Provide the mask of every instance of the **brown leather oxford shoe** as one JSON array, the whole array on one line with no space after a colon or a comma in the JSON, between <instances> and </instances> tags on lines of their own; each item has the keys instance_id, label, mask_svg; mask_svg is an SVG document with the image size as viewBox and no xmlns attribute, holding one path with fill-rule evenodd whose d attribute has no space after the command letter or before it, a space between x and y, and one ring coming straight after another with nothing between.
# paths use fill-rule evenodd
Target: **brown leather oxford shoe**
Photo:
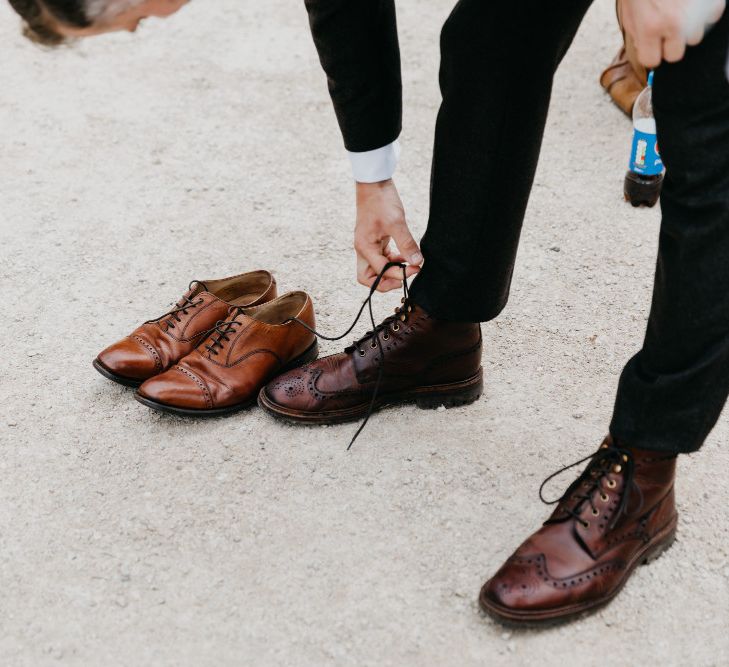
<instances>
[{"instance_id":1,"label":"brown leather oxford shoe","mask_svg":"<svg viewBox=\"0 0 729 667\"><path fill-rule=\"evenodd\" d=\"M165 372L149 379L140 386L135 396L138 401L153 409L188 416L216 416L236 412L254 403L261 387L275 375L316 359L318 348L315 336L292 319L296 318L314 329L314 312L311 300L305 292L292 292L254 308L231 308L228 318L216 325L211 334L201 345Z\"/></svg>"},{"instance_id":2,"label":"brown leather oxford shoe","mask_svg":"<svg viewBox=\"0 0 729 667\"><path fill-rule=\"evenodd\" d=\"M128 336L102 351L93 362L94 368L105 377L125 386L137 387L145 380L168 369L180 359L190 353L200 342L205 334L220 320L225 319L231 306L252 306L266 302L276 297L276 282L269 271L260 270L222 279L191 282L188 290L170 311L155 319L147 321L136 329Z\"/></svg>"},{"instance_id":3,"label":"brown leather oxford shoe","mask_svg":"<svg viewBox=\"0 0 729 667\"><path fill-rule=\"evenodd\" d=\"M672 544L675 537L677 518L674 497L675 456L644 450L622 448L607 438L586 469L557 502L557 508L541 529L525 541L494 576L482 588L479 600L481 608L505 624L534 625L565 620L606 604L618 594L636 567L655 558Z\"/></svg>"},{"instance_id":4,"label":"brown leather oxford shoe","mask_svg":"<svg viewBox=\"0 0 729 667\"><path fill-rule=\"evenodd\" d=\"M403 305L391 316L341 353L326 357L304 367L280 376L260 391L259 405L276 417L300 423L323 424L355 420L367 416L370 408L378 409L387 405L412 402L423 408L449 407L471 403L481 395L483 384L481 361L482 344L480 326L476 323L440 321L430 317L421 307L405 298ZM376 335L384 353L381 358Z\"/></svg>"}]
</instances>

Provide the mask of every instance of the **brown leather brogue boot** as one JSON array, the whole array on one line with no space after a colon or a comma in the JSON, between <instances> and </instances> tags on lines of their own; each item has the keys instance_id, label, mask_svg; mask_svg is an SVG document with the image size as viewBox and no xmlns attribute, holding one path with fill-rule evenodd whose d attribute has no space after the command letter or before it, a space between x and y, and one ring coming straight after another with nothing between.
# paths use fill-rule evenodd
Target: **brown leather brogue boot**
<instances>
[{"instance_id":1,"label":"brown leather brogue boot","mask_svg":"<svg viewBox=\"0 0 729 667\"><path fill-rule=\"evenodd\" d=\"M300 423L323 424L343 422L367 416L369 412L392 404L413 402L422 408L450 407L474 402L481 395L483 384L481 361L482 344L480 324L474 323L440 321L431 317L420 307L406 298L396 312L341 353L326 357L304 367L280 376L261 390L258 404L276 417Z\"/></svg>"},{"instance_id":2,"label":"brown leather brogue boot","mask_svg":"<svg viewBox=\"0 0 729 667\"><path fill-rule=\"evenodd\" d=\"M230 306L252 306L266 302L276 297L276 282L269 271L260 270L222 279L191 282L188 290L169 312L141 325L128 336L102 351L94 361L93 366L105 377L123 385L137 387L145 380L166 370L193 350L216 323L226 318Z\"/></svg>"},{"instance_id":3,"label":"brown leather brogue boot","mask_svg":"<svg viewBox=\"0 0 729 667\"><path fill-rule=\"evenodd\" d=\"M292 292L254 308L231 308L229 317L216 325L211 334L201 345L167 371L148 380L140 386L135 396L139 402L154 409L189 416L216 416L236 412L253 404L261 387L275 375L313 360L317 358L318 348L315 336L292 319L297 318L314 329L314 312L311 300L305 292Z\"/></svg>"},{"instance_id":4,"label":"brown leather brogue boot","mask_svg":"<svg viewBox=\"0 0 729 667\"><path fill-rule=\"evenodd\" d=\"M557 502L557 508L541 529L525 541L494 576L481 588L480 601L481 608L506 624L532 625L564 620L606 604L620 591L636 567L656 557L671 545L675 537L677 518L674 497L675 456L649 451L618 447L609 436L584 471Z\"/></svg>"}]
</instances>

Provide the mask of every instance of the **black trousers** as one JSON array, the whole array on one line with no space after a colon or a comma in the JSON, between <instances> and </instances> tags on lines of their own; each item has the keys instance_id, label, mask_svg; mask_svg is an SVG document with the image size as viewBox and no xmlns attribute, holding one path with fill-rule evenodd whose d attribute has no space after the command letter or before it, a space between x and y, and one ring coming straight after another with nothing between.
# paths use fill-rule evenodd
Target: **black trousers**
<instances>
[{"instance_id":1,"label":"black trousers","mask_svg":"<svg viewBox=\"0 0 729 667\"><path fill-rule=\"evenodd\" d=\"M517 0L509 3L460 0L443 28L441 40L442 58L440 77L443 100L437 122L433 161L430 216L422 247L427 262L411 288L414 299L437 318L485 322L497 316L507 302L521 228L539 154L554 74L590 4L590 0ZM654 81L654 105L662 156L667 169L661 201L663 217L652 306L643 348L628 362L621 376L611 426L612 435L634 447L684 453L698 449L716 422L729 393L729 86L724 69L729 45L729 10L700 45L689 49L683 61L659 66Z\"/></svg>"}]
</instances>

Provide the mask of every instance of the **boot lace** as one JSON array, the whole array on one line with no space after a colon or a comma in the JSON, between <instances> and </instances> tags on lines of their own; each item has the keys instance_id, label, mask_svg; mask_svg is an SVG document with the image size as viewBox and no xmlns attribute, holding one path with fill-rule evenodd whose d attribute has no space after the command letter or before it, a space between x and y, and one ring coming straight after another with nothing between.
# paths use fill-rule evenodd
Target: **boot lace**
<instances>
[{"instance_id":1,"label":"boot lace","mask_svg":"<svg viewBox=\"0 0 729 667\"><path fill-rule=\"evenodd\" d=\"M572 506L565 505L562 509L567 516L547 520L544 524L557 523L572 518L581 523L585 528L589 525L580 516L587 502L594 513L599 511L595 504L595 491L599 491L604 500L606 496L605 487L613 488L615 483L605 479L611 472L617 474L622 472L624 476L624 483L617 508L607 525L609 531L621 515L625 512L632 493L636 493L641 497L637 507L642 507L642 492L634 480L635 464L632 452L613 443L605 443L597 452L562 468L547 477L542 483L539 490L540 501L548 505L562 503L571 499L578 502ZM576 480L570 485L562 496L553 500L546 500L543 493L546 484L564 472L589 460L592 460Z\"/></svg>"},{"instance_id":2,"label":"boot lace","mask_svg":"<svg viewBox=\"0 0 729 667\"><path fill-rule=\"evenodd\" d=\"M385 351L382 341L388 341L392 333L399 331L401 324L407 321L409 314L412 310L412 304L410 300L406 272L406 265L398 262L388 262L382 269L371 286L368 296L363 302L354 320L348 329L341 335L330 337L319 332L298 318L290 318L287 322L294 321L322 340L337 341L348 336L358 323L366 306L368 308L372 329L344 350L348 353L356 352L361 356L366 356L368 347L378 350L377 365L377 374L371 399L365 416L347 446L347 450L350 449L367 424L373 412L379 392L384 370L384 359ZM375 321L372 306L372 299L386 272L393 267L401 268L403 276L403 297L400 306L395 309L395 314L388 317L378 325Z\"/></svg>"},{"instance_id":3,"label":"boot lace","mask_svg":"<svg viewBox=\"0 0 729 667\"><path fill-rule=\"evenodd\" d=\"M175 322L180 323L181 321L180 314L187 315L187 311L196 307L205 301L202 299L196 301L185 295L180 302L177 302L173 308L159 317L146 321L145 324L157 323L164 319L168 329L175 329ZM192 280L188 287L188 292L192 291L193 287L196 283L201 286L207 292L207 286L202 281Z\"/></svg>"}]
</instances>

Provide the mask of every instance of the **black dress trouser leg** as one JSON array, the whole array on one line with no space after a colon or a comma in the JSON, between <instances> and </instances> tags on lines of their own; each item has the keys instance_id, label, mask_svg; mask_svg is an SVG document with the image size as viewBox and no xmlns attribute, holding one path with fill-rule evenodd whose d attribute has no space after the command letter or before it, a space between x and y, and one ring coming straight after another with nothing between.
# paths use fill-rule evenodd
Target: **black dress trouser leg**
<instances>
[{"instance_id":1,"label":"black dress trouser leg","mask_svg":"<svg viewBox=\"0 0 729 667\"><path fill-rule=\"evenodd\" d=\"M421 245L426 262L412 289L413 298L434 316L445 320L486 321L495 318L506 305L523 219L539 156L555 70L568 49L591 0L514 0L507 2L460 0L444 25L441 36L440 84L443 98L436 125L432 170L430 216Z\"/></svg>"},{"instance_id":2,"label":"black dress trouser leg","mask_svg":"<svg viewBox=\"0 0 729 667\"><path fill-rule=\"evenodd\" d=\"M452 320L487 321L497 316L507 301L522 222L537 163L554 74L590 4L589 0L517 0L511 3L487 3L480 0L460 0L443 29L441 83L443 101L436 126L429 224L421 245L427 262L412 286L413 298L435 317ZM723 69L729 44L729 12L698 47L690 48L682 63L661 65L655 76L654 102L661 152L668 171L662 194L663 217L653 302L643 349L627 365L622 373L611 428L613 435L634 447L684 453L698 449L718 418L729 391L729 86Z\"/></svg>"},{"instance_id":3,"label":"black dress trouser leg","mask_svg":"<svg viewBox=\"0 0 729 667\"><path fill-rule=\"evenodd\" d=\"M662 157L667 169L661 197L662 220L652 305L642 350L629 361L621 375L611 427L613 435L637 447L676 452L697 451L716 422L729 394L729 84L725 67L729 45L729 10L699 46L690 48L682 62L662 65L656 71L654 85L654 108Z\"/></svg>"}]
</instances>

